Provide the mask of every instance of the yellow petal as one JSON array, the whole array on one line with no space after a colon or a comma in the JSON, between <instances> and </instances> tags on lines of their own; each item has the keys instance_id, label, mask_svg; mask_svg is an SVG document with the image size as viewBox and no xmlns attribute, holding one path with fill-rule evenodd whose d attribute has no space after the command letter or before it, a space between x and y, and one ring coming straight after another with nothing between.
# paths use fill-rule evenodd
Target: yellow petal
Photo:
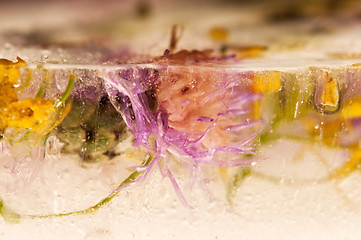
<instances>
[{"instance_id":1,"label":"yellow petal","mask_svg":"<svg viewBox=\"0 0 361 240\"><path fill-rule=\"evenodd\" d=\"M17 57L17 61L15 62L13 62L10 60L2 58L0 60L0 66L11 67L18 67L25 66L26 64L26 62L19 57Z\"/></svg>"},{"instance_id":2,"label":"yellow petal","mask_svg":"<svg viewBox=\"0 0 361 240\"><path fill-rule=\"evenodd\" d=\"M5 108L1 115L2 118L8 127L25 128L34 131L42 129L50 124L52 120L51 116L55 111L52 101L39 98L30 98L11 103L7 108Z\"/></svg>"},{"instance_id":3,"label":"yellow petal","mask_svg":"<svg viewBox=\"0 0 361 240\"><path fill-rule=\"evenodd\" d=\"M13 62L7 59L0 59L0 83L3 82L11 83L12 84L16 84L20 76L19 67L27 65L26 64L26 62L20 58L18 56L16 62Z\"/></svg>"},{"instance_id":4,"label":"yellow petal","mask_svg":"<svg viewBox=\"0 0 361 240\"><path fill-rule=\"evenodd\" d=\"M280 73L278 72L268 72L266 73L259 73L255 74L253 81L254 79L254 81L252 86L255 92L262 93L269 93L277 91L281 88L280 77Z\"/></svg>"},{"instance_id":5,"label":"yellow petal","mask_svg":"<svg viewBox=\"0 0 361 240\"><path fill-rule=\"evenodd\" d=\"M351 100L345 104L342 110L342 114L345 119L350 119L357 118L361 117L361 99L353 99Z\"/></svg>"}]
</instances>

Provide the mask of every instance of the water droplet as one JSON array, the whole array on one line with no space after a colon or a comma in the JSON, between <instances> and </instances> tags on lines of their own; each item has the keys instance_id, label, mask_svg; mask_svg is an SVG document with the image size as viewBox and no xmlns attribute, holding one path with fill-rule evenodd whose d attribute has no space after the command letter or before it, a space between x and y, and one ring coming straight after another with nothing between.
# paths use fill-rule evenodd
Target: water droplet
<instances>
[{"instance_id":1,"label":"water droplet","mask_svg":"<svg viewBox=\"0 0 361 240\"><path fill-rule=\"evenodd\" d=\"M43 61L48 59L50 54L52 53L48 50L43 50L41 53L41 58Z\"/></svg>"}]
</instances>

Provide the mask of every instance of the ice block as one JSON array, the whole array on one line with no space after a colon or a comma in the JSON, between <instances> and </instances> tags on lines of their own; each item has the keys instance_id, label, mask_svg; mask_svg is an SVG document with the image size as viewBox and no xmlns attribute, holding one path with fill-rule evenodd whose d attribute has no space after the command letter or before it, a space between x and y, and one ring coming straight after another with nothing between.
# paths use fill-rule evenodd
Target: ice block
<instances>
[{"instance_id":1,"label":"ice block","mask_svg":"<svg viewBox=\"0 0 361 240\"><path fill-rule=\"evenodd\" d=\"M17 236L19 229L26 229L32 238L42 231L41 239L66 237L77 239L97 238L116 239L121 235L128 239L185 239L184 234L199 239L226 239L244 236L248 239L280 238L303 239L305 235L322 239L359 238L361 232L355 223L360 222L360 190L357 186L360 179L361 97L360 33L358 15L335 11L335 18L315 14L302 4L299 12L265 12L263 6L255 7L243 7L190 12L191 17L183 21L184 27L163 25L165 19L174 19L185 14L171 11L149 18L142 16L114 16L110 22L81 22L57 32L41 29L31 34L0 32L0 135L0 213L2 217L0 231L9 238ZM198 19L190 24L188 19Z\"/></svg>"}]
</instances>

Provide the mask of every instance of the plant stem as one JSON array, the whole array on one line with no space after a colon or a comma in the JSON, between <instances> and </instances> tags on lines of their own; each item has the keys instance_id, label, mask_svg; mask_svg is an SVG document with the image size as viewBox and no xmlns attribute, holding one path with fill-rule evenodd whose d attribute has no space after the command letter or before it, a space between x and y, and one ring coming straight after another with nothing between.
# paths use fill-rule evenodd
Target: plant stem
<instances>
[{"instance_id":1,"label":"plant stem","mask_svg":"<svg viewBox=\"0 0 361 240\"><path fill-rule=\"evenodd\" d=\"M62 95L59 97L59 101L61 102L65 102L66 100L69 96L71 92L72 88L73 85L76 78L75 75L71 74L70 74L68 83L66 88Z\"/></svg>"},{"instance_id":2,"label":"plant stem","mask_svg":"<svg viewBox=\"0 0 361 240\"><path fill-rule=\"evenodd\" d=\"M59 217L63 217L81 215L90 214L95 212L101 208L107 205L114 197L118 195L122 188L126 186L127 184L131 184L137 180L139 176L144 174L144 172L142 171L135 171L131 174L117 186L116 191L115 191L111 193L96 204L83 210L62 213L43 215L21 215L15 212L11 212L19 217L19 219L47 219ZM143 166L148 166L152 161L154 157L153 155L150 155L146 161L144 162ZM1 202L2 206L4 206L4 202ZM3 208L1 206L0 210Z\"/></svg>"}]
</instances>

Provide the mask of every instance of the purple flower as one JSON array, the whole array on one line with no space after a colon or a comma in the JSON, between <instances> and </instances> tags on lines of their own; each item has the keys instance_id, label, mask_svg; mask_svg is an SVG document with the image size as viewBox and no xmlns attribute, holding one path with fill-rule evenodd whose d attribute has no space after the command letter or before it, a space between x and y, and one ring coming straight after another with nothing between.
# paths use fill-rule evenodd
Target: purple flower
<instances>
[{"instance_id":1,"label":"purple flower","mask_svg":"<svg viewBox=\"0 0 361 240\"><path fill-rule=\"evenodd\" d=\"M173 155L186 166L197 167L201 164L209 164L219 166L237 166L251 163L255 159L242 157L243 154L254 154L252 143L259 131L260 120L251 120L250 116L246 116L254 101L261 96L247 94L247 87L243 86L240 80L240 75L232 73L218 73L209 71L199 71L192 75L183 69L170 68L161 72L151 69L143 69L135 67L125 70L119 70L108 73L108 77L103 78L106 90L113 105L122 115L125 121L135 136L134 146L138 147L142 146L155 156L149 166L138 168L145 172L145 178L154 165L157 165L162 175L171 181L180 200L184 205L189 206L167 164ZM157 95L157 104L156 109L151 109L146 92L155 87ZM187 101L188 110L183 105L184 115L172 110L173 106ZM220 159L219 154L230 154L231 159ZM193 90L198 87L198 93ZM171 99L168 94L173 94ZM154 140L154 144L149 142Z\"/></svg>"}]
</instances>

